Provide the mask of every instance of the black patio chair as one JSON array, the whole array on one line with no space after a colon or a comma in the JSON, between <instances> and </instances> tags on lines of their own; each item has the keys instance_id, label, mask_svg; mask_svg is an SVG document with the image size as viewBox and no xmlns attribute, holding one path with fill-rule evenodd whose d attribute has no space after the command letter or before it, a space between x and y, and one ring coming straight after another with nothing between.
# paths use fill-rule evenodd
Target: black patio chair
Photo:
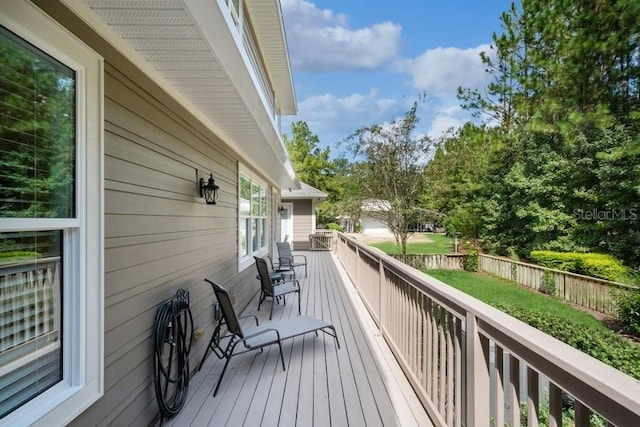
<instances>
[{"instance_id":1,"label":"black patio chair","mask_svg":"<svg viewBox=\"0 0 640 427\"><path fill-rule=\"evenodd\" d=\"M262 258L254 256L261 286L261 290L259 299L258 310L259 310L263 301L269 297L272 299L269 319L272 320L273 309L275 302L282 297L283 304L286 305L286 301L284 297L288 294L293 293L298 293L298 303L299 307L298 314L301 314L301 304L300 285L298 280L294 277L288 277L280 273L278 280L274 280L274 278L270 273L266 260Z\"/></svg>"},{"instance_id":2,"label":"black patio chair","mask_svg":"<svg viewBox=\"0 0 640 427\"><path fill-rule=\"evenodd\" d=\"M216 282L206 279L204 280L212 286L221 310L222 317L214 331L198 369L200 371L210 349L220 359L226 359L224 366L213 393L214 398L216 396L225 373L232 356L255 350L261 350L265 347L275 344L279 345L279 356L282 362L283 370L286 370L282 349L282 341L293 337L311 332L316 333L320 330L334 338L338 349L340 346L334 326L322 320L308 316L303 316L259 325L257 317L253 315L238 317L235 312L228 291ZM255 320L256 326L243 329L239 319L250 317ZM235 353L236 347L241 342L245 349ZM221 329L226 326L227 334L221 336ZM224 339L229 339L225 346L221 343Z\"/></svg>"},{"instance_id":3,"label":"black patio chair","mask_svg":"<svg viewBox=\"0 0 640 427\"><path fill-rule=\"evenodd\" d=\"M298 267L304 266L305 276L307 278L307 259L305 255L294 255L291 250L291 247L288 242L276 242L279 258L278 269L283 270L291 270L295 272L295 268Z\"/></svg>"}]
</instances>

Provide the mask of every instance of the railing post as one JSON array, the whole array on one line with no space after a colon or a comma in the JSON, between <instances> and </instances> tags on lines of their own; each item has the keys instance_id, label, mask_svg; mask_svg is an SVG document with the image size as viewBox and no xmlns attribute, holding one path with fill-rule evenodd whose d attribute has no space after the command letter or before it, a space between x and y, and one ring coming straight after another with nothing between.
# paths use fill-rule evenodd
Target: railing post
<instances>
[{"instance_id":1,"label":"railing post","mask_svg":"<svg viewBox=\"0 0 640 427\"><path fill-rule=\"evenodd\" d=\"M466 362L467 370L466 377L467 415L467 426L471 427L478 426L485 426L489 423L490 417L490 403L489 399L490 395L488 392L490 384L489 367L489 343L488 339L480 335L477 319L473 313L468 312L466 316Z\"/></svg>"},{"instance_id":2,"label":"railing post","mask_svg":"<svg viewBox=\"0 0 640 427\"><path fill-rule=\"evenodd\" d=\"M360 259L359 248L356 244L355 251L355 270L354 274L355 278L356 289L360 290L359 269L360 271Z\"/></svg>"},{"instance_id":3,"label":"railing post","mask_svg":"<svg viewBox=\"0 0 640 427\"><path fill-rule=\"evenodd\" d=\"M383 328L383 319L387 316L382 316L385 311L386 307L384 303L385 301L383 298L383 287L386 281L385 278L384 268L384 264L383 260L379 260L378 264L379 266L379 282L378 287L379 315L378 313L379 321L379 329L382 330Z\"/></svg>"}]
</instances>

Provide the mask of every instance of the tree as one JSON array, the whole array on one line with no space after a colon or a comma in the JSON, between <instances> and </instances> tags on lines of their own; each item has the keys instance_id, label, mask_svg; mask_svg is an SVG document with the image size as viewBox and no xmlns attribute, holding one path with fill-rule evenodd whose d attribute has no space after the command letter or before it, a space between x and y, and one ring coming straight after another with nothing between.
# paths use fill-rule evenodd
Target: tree
<instances>
[{"instance_id":1,"label":"tree","mask_svg":"<svg viewBox=\"0 0 640 427\"><path fill-rule=\"evenodd\" d=\"M285 134L283 138L288 152L299 179L309 185L320 190L325 191L330 186L329 182L333 174L333 165L330 159L330 149L327 147L323 149L318 146L320 142L318 136L312 133L309 128L307 123L303 121L298 121L291 124L291 128L292 134L291 139Z\"/></svg>"},{"instance_id":2,"label":"tree","mask_svg":"<svg viewBox=\"0 0 640 427\"><path fill-rule=\"evenodd\" d=\"M392 232L402 254L406 255L406 244L411 233L409 229L415 218L415 211L425 184L425 169L431 148L431 140L426 136L415 136L414 132L419 121L416 112L419 103L415 102L410 110L402 117L388 123L360 128L348 138L350 148L356 157L363 159L355 165L353 173L357 178L362 197L380 205L383 209L378 212L378 219L385 223Z\"/></svg>"},{"instance_id":3,"label":"tree","mask_svg":"<svg viewBox=\"0 0 640 427\"><path fill-rule=\"evenodd\" d=\"M434 156L429 162L426 172L428 184L423 195L423 204L438 212L445 214L444 224L448 231L461 233L464 238L476 240L483 235L483 214L486 203L488 178L494 166L496 154L501 146L501 130L494 128L480 127L467 123L461 128L444 136L438 141Z\"/></svg>"},{"instance_id":4,"label":"tree","mask_svg":"<svg viewBox=\"0 0 640 427\"><path fill-rule=\"evenodd\" d=\"M434 185L432 202L442 204L450 223L474 232L503 250L512 247L524 254L534 248L573 249L608 252L622 258L630 265L640 265L640 252L634 249L640 239L640 224L637 217L639 191L636 182L640 161L637 136L640 132L640 5L636 0L567 1L563 0L520 0L518 9L514 4L502 16L503 34L493 36L495 52L481 57L492 80L485 94L463 88L459 93L464 107L499 124L502 134L494 134L501 143L485 145L489 156L467 157L483 165L482 159L490 158L489 169L479 167L475 177L468 165L465 148L471 142L465 134L449 136L436 154L430 178Z\"/></svg>"},{"instance_id":5,"label":"tree","mask_svg":"<svg viewBox=\"0 0 640 427\"><path fill-rule=\"evenodd\" d=\"M502 34L492 33L493 47L495 56L490 53L480 52L480 59L486 67L485 71L491 78L485 92L481 92L477 89L458 87L458 96L464 109L471 111L476 118L483 116L496 123L506 132L510 130L516 119L516 107L517 99L523 95L519 76L526 71L527 66L526 51L520 30L520 21L516 5L512 3L509 11L502 13L501 18L503 30Z\"/></svg>"},{"instance_id":6,"label":"tree","mask_svg":"<svg viewBox=\"0 0 640 427\"><path fill-rule=\"evenodd\" d=\"M338 193L339 187L336 183L336 162L330 159L330 151L329 147L319 148L319 137L311 132L306 122L298 121L291 124L292 135L290 139L285 133L283 138L292 163L299 179L307 184L328 194L328 199L319 206L317 213L318 222L323 223L333 222L335 218L335 211L334 207Z\"/></svg>"}]
</instances>

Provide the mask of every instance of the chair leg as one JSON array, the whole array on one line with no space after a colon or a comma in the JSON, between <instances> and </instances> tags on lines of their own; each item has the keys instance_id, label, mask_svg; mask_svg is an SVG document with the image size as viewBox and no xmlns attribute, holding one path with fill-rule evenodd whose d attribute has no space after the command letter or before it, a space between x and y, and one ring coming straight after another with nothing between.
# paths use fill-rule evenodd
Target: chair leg
<instances>
[{"instance_id":1,"label":"chair leg","mask_svg":"<svg viewBox=\"0 0 640 427\"><path fill-rule=\"evenodd\" d=\"M280 357L282 362L283 370L286 371L286 369L283 354L282 347L280 339L278 342L280 354Z\"/></svg>"},{"instance_id":2,"label":"chair leg","mask_svg":"<svg viewBox=\"0 0 640 427\"><path fill-rule=\"evenodd\" d=\"M219 340L219 336L221 324L220 321L214 330L214 331L209 342L198 368L198 371L200 371L207 357L209 350L212 350L215 354L215 349L213 345L213 344L215 340Z\"/></svg>"},{"instance_id":3,"label":"chair leg","mask_svg":"<svg viewBox=\"0 0 640 427\"><path fill-rule=\"evenodd\" d=\"M335 339L338 349L340 349L340 344L338 339L336 330L334 326L329 326L333 331L333 335Z\"/></svg>"},{"instance_id":4,"label":"chair leg","mask_svg":"<svg viewBox=\"0 0 640 427\"><path fill-rule=\"evenodd\" d=\"M213 339L213 336L209 343L202 358L198 368L198 371L200 371L205 361L209 351L211 348L211 343Z\"/></svg>"},{"instance_id":5,"label":"chair leg","mask_svg":"<svg viewBox=\"0 0 640 427\"><path fill-rule=\"evenodd\" d=\"M297 293L298 295L299 311L299 316L301 313L301 293L299 289Z\"/></svg>"},{"instance_id":6,"label":"chair leg","mask_svg":"<svg viewBox=\"0 0 640 427\"><path fill-rule=\"evenodd\" d=\"M225 360L226 358L225 364L219 378L213 393L213 397L217 397L216 396L222 380L235 350L235 346L241 341L237 340L233 336L225 349L223 353Z\"/></svg>"},{"instance_id":7,"label":"chair leg","mask_svg":"<svg viewBox=\"0 0 640 427\"><path fill-rule=\"evenodd\" d=\"M275 295L274 297L273 295L272 300L270 314L269 320L272 320L273 307L276 299Z\"/></svg>"},{"instance_id":8,"label":"chair leg","mask_svg":"<svg viewBox=\"0 0 640 427\"><path fill-rule=\"evenodd\" d=\"M226 360L225 364L219 378L213 393L213 397L216 397L218 390L227 368L230 361L231 357L227 357Z\"/></svg>"}]
</instances>

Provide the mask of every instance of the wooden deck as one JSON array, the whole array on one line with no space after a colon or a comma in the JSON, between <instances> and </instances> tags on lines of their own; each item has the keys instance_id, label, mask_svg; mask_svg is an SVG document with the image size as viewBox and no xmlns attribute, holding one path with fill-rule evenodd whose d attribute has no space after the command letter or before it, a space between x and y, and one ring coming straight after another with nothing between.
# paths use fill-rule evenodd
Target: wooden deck
<instances>
[{"instance_id":1,"label":"wooden deck","mask_svg":"<svg viewBox=\"0 0 640 427\"><path fill-rule=\"evenodd\" d=\"M432 424L385 343L371 326L372 322L349 280L334 256L328 252L304 252L308 259L309 278L301 277L302 293L302 314L315 316L331 323L336 327L341 346L338 350L333 338L322 333L317 336L310 334L285 341L283 348L287 370L283 372L276 345L263 352L251 352L233 357L216 398L211 396L224 363L211 354L202 368L190 381L188 402L177 417L163 422L165 426L382 426L428 426ZM287 304L274 306L273 320L297 317L297 303L295 296L288 295ZM257 312L257 298L243 314L257 314L261 323L268 322L269 303Z\"/></svg>"}]
</instances>

